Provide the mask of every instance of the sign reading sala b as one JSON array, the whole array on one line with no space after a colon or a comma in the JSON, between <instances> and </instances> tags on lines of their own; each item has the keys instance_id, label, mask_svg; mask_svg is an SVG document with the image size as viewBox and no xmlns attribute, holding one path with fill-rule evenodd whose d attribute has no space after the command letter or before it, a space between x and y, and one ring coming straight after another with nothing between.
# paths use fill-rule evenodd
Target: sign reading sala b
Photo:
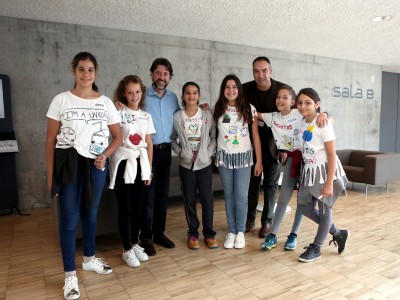
<instances>
[{"instance_id":1,"label":"sign reading sala b","mask_svg":"<svg viewBox=\"0 0 400 300\"><path fill-rule=\"evenodd\" d=\"M369 89L353 88L352 84L351 83L349 87L343 87L335 86L333 89L333 97L343 98L366 99L370 99L370 100L374 99L374 91L373 89Z\"/></svg>"}]
</instances>

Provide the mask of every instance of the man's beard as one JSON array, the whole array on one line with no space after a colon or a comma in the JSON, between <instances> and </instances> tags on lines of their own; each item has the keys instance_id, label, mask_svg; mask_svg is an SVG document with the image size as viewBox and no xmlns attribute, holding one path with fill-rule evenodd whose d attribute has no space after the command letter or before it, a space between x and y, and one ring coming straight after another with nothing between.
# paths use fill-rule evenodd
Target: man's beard
<instances>
[{"instance_id":1,"label":"man's beard","mask_svg":"<svg viewBox=\"0 0 400 300\"><path fill-rule=\"evenodd\" d=\"M153 86L159 90L165 90L167 87L168 85L169 84L164 81L161 81L166 85L160 85L156 83L158 82L153 82Z\"/></svg>"}]
</instances>

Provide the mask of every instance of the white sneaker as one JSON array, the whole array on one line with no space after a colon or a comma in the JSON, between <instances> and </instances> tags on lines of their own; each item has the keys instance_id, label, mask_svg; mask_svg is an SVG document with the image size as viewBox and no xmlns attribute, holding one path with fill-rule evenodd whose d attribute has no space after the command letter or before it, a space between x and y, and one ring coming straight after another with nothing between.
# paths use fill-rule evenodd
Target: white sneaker
<instances>
[{"instance_id":1,"label":"white sneaker","mask_svg":"<svg viewBox=\"0 0 400 300\"><path fill-rule=\"evenodd\" d=\"M143 248L136 244L132 249L133 249L135 255L139 260L139 261L143 262L148 260L148 255L144 252L144 248Z\"/></svg>"},{"instance_id":2,"label":"white sneaker","mask_svg":"<svg viewBox=\"0 0 400 300\"><path fill-rule=\"evenodd\" d=\"M224 248L228 249L232 249L233 248L235 243L236 235L232 233L228 233L226 236L226 239L224 243Z\"/></svg>"},{"instance_id":3,"label":"white sneaker","mask_svg":"<svg viewBox=\"0 0 400 300\"><path fill-rule=\"evenodd\" d=\"M86 271L93 271L99 274L101 274L103 275L112 273L112 268L99 258L94 258L87 262L88 263L83 262L82 265L82 269Z\"/></svg>"},{"instance_id":4,"label":"white sneaker","mask_svg":"<svg viewBox=\"0 0 400 300\"><path fill-rule=\"evenodd\" d=\"M234 243L234 247L237 249L241 249L245 247L245 239L244 234L243 232L239 232L236 237L236 239Z\"/></svg>"},{"instance_id":5,"label":"white sneaker","mask_svg":"<svg viewBox=\"0 0 400 300\"><path fill-rule=\"evenodd\" d=\"M64 292L64 298L68 300L73 299L78 299L80 296L80 294L78 286L78 281L77 276L70 276L66 278L65 279L65 283L63 288Z\"/></svg>"},{"instance_id":6,"label":"white sneaker","mask_svg":"<svg viewBox=\"0 0 400 300\"><path fill-rule=\"evenodd\" d=\"M132 248L128 251L123 251L122 258L129 267L138 267L140 266L140 262L138 258L136 256L133 248Z\"/></svg>"}]
</instances>

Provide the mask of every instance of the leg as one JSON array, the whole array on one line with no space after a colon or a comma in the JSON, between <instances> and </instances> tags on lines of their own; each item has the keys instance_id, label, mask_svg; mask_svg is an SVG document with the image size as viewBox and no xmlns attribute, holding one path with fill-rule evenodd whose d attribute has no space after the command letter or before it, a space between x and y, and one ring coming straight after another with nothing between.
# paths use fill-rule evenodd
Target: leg
<instances>
[{"instance_id":1,"label":"leg","mask_svg":"<svg viewBox=\"0 0 400 300\"><path fill-rule=\"evenodd\" d=\"M197 215L196 206L197 187L196 180L196 174L192 170L179 166L179 170L181 186L182 194L184 203L185 213L186 218L188 226L188 236L195 236L198 238L199 232L198 234L199 222Z\"/></svg>"},{"instance_id":2,"label":"leg","mask_svg":"<svg viewBox=\"0 0 400 300\"><path fill-rule=\"evenodd\" d=\"M272 222L272 227L271 232L276 234L278 231L281 223L285 215L287 206L291 198L294 189L297 182L297 177L291 177L292 158L288 158L286 164L282 182L282 184L279 196L275 213Z\"/></svg>"},{"instance_id":3,"label":"leg","mask_svg":"<svg viewBox=\"0 0 400 300\"><path fill-rule=\"evenodd\" d=\"M212 167L211 165L207 167L200 170L196 171L197 186L198 186L200 200L202 208L202 216L203 230L203 234L205 238L215 238L216 233L213 229L214 204L213 192L212 187Z\"/></svg>"},{"instance_id":4,"label":"leg","mask_svg":"<svg viewBox=\"0 0 400 300\"><path fill-rule=\"evenodd\" d=\"M153 217L153 231L154 235L159 237L164 235L166 224L166 219L168 203L169 186L169 182L171 163L171 149L172 148L168 147L164 149L158 151L161 153L157 153L157 158L153 157L153 161L157 160L156 165L156 171L153 166L153 172L156 179L155 186L155 195Z\"/></svg>"},{"instance_id":5,"label":"leg","mask_svg":"<svg viewBox=\"0 0 400 300\"><path fill-rule=\"evenodd\" d=\"M81 203L81 219L83 240L83 244L84 256L89 257L95 255L95 243L96 235L97 215L98 209L100 202L104 189L106 178L108 171L108 165L104 171L98 170L93 164L91 168L92 198L90 208L83 200Z\"/></svg>"},{"instance_id":6,"label":"leg","mask_svg":"<svg viewBox=\"0 0 400 300\"><path fill-rule=\"evenodd\" d=\"M266 223L271 223L274 213L274 208L278 187L278 183L280 172L279 173L280 166L279 162L271 156L268 148L267 151L263 151L263 170L264 178L263 182L264 194L264 206L261 218L261 224L263 225Z\"/></svg>"},{"instance_id":7,"label":"leg","mask_svg":"<svg viewBox=\"0 0 400 300\"><path fill-rule=\"evenodd\" d=\"M131 206L130 221L130 225L131 233L130 240L131 244L137 244L140 230L141 219L141 215L143 200L144 191L145 187L144 183L141 179L141 169L139 159L138 164L137 175L134 183L132 189Z\"/></svg>"},{"instance_id":8,"label":"leg","mask_svg":"<svg viewBox=\"0 0 400 300\"><path fill-rule=\"evenodd\" d=\"M233 204L234 199L233 190L234 192L233 184L233 180L234 170L230 169L220 166L218 168L222 183L224 191L225 207L228 230L229 233L237 234L236 227L236 223L234 207L234 202Z\"/></svg>"},{"instance_id":9,"label":"leg","mask_svg":"<svg viewBox=\"0 0 400 300\"><path fill-rule=\"evenodd\" d=\"M63 184L59 194L60 216L60 242L62 254L62 258L65 272L76 271L75 253L76 249L76 230L79 220L82 178L80 176L75 184Z\"/></svg>"},{"instance_id":10,"label":"leg","mask_svg":"<svg viewBox=\"0 0 400 300\"><path fill-rule=\"evenodd\" d=\"M256 218L256 210L259 200L260 185L261 181L261 176L255 176L254 173L254 164L251 169L251 175L248 192L248 207L247 220L248 228L250 229L254 226L254 222Z\"/></svg>"},{"instance_id":11,"label":"leg","mask_svg":"<svg viewBox=\"0 0 400 300\"><path fill-rule=\"evenodd\" d=\"M243 233L245 232L245 226L247 213L248 203L248 190L250 179L251 167L247 167L234 170L233 187L234 207L235 221L235 231Z\"/></svg>"},{"instance_id":12,"label":"leg","mask_svg":"<svg viewBox=\"0 0 400 300\"><path fill-rule=\"evenodd\" d=\"M131 250L130 229L131 204L131 200L134 194L132 192L132 184L126 184L123 177L125 170L126 160L122 160L118 167L116 178L115 187L115 192L117 200L118 206L118 226L120 235L124 250Z\"/></svg>"}]
</instances>

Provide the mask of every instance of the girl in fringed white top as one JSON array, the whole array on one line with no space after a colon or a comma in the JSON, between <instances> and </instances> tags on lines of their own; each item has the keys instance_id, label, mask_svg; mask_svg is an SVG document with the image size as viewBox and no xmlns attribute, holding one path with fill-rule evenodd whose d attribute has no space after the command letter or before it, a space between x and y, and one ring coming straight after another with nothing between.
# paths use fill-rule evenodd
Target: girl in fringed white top
<instances>
[{"instance_id":1,"label":"girl in fringed white top","mask_svg":"<svg viewBox=\"0 0 400 300\"><path fill-rule=\"evenodd\" d=\"M342 194L348 181L344 171L340 162L336 155L335 146L335 133L332 125L329 121L327 126L323 128L318 127L316 123L316 117L318 116L320 107L320 99L318 93L314 90L310 88L306 88L299 91L297 98L297 108L304 118L301 122L298 133L301 136L302 144L301 148L303 160L303 168L301 174L301 183L298 194L298 203L297 208L302 214L318 224L318 229L313 243L309 245L304 253L299 256L299 261L306 262L312 261L321 257L320 249L329 232L333 237L333 242L338 248L339 255L344 251L349 234L349 230L339 230L332 222L332 208L338 196Z\"/></svg>"}]
</instances>

